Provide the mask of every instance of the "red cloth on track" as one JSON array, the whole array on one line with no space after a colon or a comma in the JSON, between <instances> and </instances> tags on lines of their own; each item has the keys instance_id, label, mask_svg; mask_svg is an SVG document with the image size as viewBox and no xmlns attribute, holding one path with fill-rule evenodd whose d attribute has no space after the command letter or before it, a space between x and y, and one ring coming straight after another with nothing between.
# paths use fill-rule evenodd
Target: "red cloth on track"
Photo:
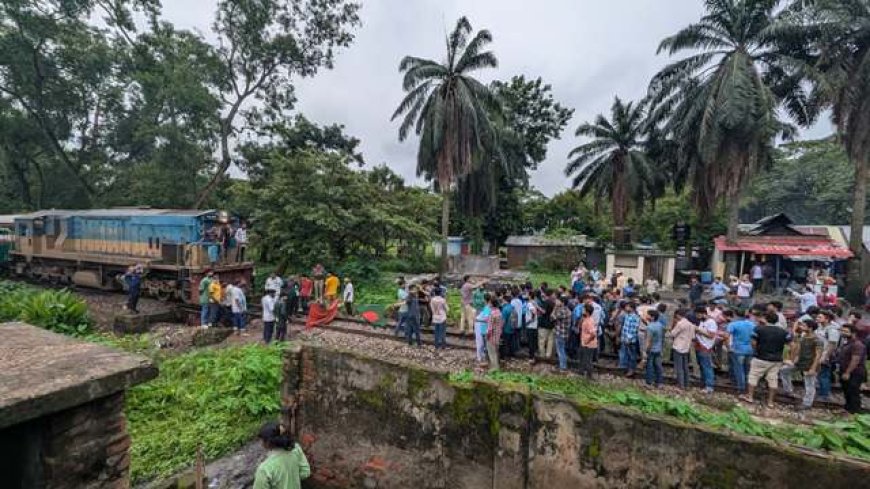
<instances>
[{"instance_id":1,"label":"red cloth on track","mask_svg":"<svg viewBox=\"0 0 870 489\"><path fill-rule=\"evenodd\" d=\"M337 315L339 307L339 301L336 300L331 302L327 307L325 307L319 303L314 302L309 305L309 313L306 322L306 330L317 326L323 326L328 324L334 320Z\"/></svg>"}]
</instances>

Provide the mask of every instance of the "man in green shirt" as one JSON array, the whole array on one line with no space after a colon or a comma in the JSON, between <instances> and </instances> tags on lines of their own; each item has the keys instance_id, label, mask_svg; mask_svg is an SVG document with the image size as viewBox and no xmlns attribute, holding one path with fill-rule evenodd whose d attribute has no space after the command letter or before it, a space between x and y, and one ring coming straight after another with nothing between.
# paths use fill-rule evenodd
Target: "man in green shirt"
<instances>
[{"instance_id":1,"label":"man in green shirt","mask_svg":"<svg viewBox=\"0 0 870 489\"><path fill-rule=\"evenodd\" d=\"M213 271L208 271L205 276L200 280L198 288L199 296L199 301L201 308L201 321L200 325L204 326L209 325L209 317L210 319L209 310L209 287L212 281Z\"/></svg>"}]
</instances>

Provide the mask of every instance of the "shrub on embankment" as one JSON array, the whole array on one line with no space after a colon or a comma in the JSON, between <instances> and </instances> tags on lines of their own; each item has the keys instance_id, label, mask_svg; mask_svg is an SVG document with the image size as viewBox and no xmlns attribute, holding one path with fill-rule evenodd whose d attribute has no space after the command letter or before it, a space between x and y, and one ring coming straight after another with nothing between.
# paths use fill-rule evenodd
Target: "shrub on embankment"
<instances>
[{"instance_id":1,"label":"shrub on embankment","mask_svg":"<svg viewBox=\"0 0 870 489\"><path fill-rule=\"evenodd\" d=\"M280 409L280 385L282 374L281 344L268 347L257 345L240 346L197 351L165 359L159 363L160 374L157 378L128 390L126 412L131 439L131 476L134 483L167 476L194 464L197 446L201 446L205 459L212 459L228 454L253 438L262 421L276 417Z\"/></svg>"},{"instance_id":2,"label":"shrub on embankment","mask_svg":"<svg viewBox=\"0 0 870 489\"><path fill-rule=\"evenodd\" d=\"M0 281L0 322L7 321L21 321L59 333L74 336L84 336L90 332L92 323L89 317L86 303L67 290L43 290L14 282Z\"/></svg>"},{"instance_id":3,"label":"shrub on embankment","mask_svg":"<svg viewBox=\"0 0 870 489\"><path fill-rule=\"evenodd\" d=\"M682 399L644 392L637 389L610 386L604 383L589 382L579 379L509 372L495 372L486 375L489 380L508 385L523 385L534 391L556 394L579 401L621 406L647 414L662 415L678 419L687 423L747 435L763 437L777 442L849 455L870 460L870 415L858 415L835 422L817 421L813 424L799 425L789 423L771 424L753 418L746 410L739 406L724 410L713 410ZM450 381L461 384L470 382L474 377L470 371L450 375Z\"/></svg>"}]
</instances>

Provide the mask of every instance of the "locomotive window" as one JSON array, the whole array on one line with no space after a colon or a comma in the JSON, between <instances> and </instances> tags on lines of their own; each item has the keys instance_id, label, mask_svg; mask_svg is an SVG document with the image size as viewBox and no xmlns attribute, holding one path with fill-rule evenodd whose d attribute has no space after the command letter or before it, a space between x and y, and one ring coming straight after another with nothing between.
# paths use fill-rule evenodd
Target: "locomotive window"
<instances>
[{"instance_id":1,"label":"locomotive window","mask_svg":"<svg viewBox=\"0 0 870 489\"><path fill-rule=\"evenodd\" d=\"M155 248L160 249L160 238L158 237L156 238L155 239Z\"/></svg>"},{"instance_id":2,"label":"locomotive window","mask_svg":"<svg viewBox=\"0 0 870 489\"><path fill-rule=\"evenodd\" d=\"M152 247L152 237L149 237L148 240L148 248L151 249Z\"/></svg>"}]
</instances>

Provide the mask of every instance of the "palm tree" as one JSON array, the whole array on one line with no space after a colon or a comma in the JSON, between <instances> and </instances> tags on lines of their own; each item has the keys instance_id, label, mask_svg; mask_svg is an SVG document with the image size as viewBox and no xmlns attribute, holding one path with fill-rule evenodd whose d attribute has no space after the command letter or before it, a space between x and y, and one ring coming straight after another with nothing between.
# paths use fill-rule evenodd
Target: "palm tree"
<instances>
[{"instance_id":1,"label":"palm tree","mask_svg":"<svg viewBox=\"0 0 870 489\"><path fill-rule=\"evenodd\" d=\"M399 129L399 141L405 141L412 127L420 138L417 162L417 174L434 180L443 196L442 209L442 271L447 267L447 238L449 230L450 194L453 184L473 170L476 162L483 160L483 153L497 147L495 131L489 115L499 110L499 103L489 88L469 75L475 70L497 66L497 60L493 52L482 50L493 40L488 30L480 30L469 40L472 28L467 18L461 17L447 39L447 58L444 63L408 56L401 61L399 70L404 73L403 87L407 94L393 115L392 120L405 114Z\"/></svg>"},{"instance_id":2,"label":"palm tree","mask_svg":"<svg viewBox=\"0 0 870 489\"><path fill-rule=\"evenodd\" d=\"M855 298L859 296L862 284L860 278L863 249L863 230L866 208L868 168L870 164L870 0L803 0L792 5L792 9L784 14L775 37L786 49L797 50L793 57L806 62L791 63L792 73L810 82L813 87L809 99L813 117L830 108L831 118L855 171L850 239L850 248L855 255L848 268L849 296Z\"/></svg>"},{"instance_id":3,"label":"palm tree","mask_svg":"<svg viewBox=\"0 0 870 489\"><path fill-rule=\"evenodd\" d=\"M799 86L781 75L781 64L789 61L775 47L768 34L778 0L706 0L706 16L662 41L658 49L671 55L686 50L694 54L667 66L654 77L650 85L650 96L653 107L651 118L676 140L680 147L680 158L688 170L696 205L703 215L709 215L722 199L728 204L728 241L736 241L740 195L748 180L758 168L771 161L774 140L777 134L790 138L791 128L779 121L776 110L781 102L787 102L790 112L800 111L802 99Z\"/></svg>"},{"instance_id":4,"label":"palm tree","mask_svg":"<svg viewBox=\"0 0 870 489\"><path fill-rule=\"evenodd\" d=\"M567 176L575 175L571 185L583 196L592 193L596 200L611 199L615 243L622 245L630 199L636 200L648 191L646 183L650 181L651 163L645 152L645 103L624 103L617 96L612 106L610 120L600 113L592 123L583 123L576 131L576 135L590 137L594 139L573 149L568 156L570 160L565 170Z\"/></svg>"}]
</instances>

